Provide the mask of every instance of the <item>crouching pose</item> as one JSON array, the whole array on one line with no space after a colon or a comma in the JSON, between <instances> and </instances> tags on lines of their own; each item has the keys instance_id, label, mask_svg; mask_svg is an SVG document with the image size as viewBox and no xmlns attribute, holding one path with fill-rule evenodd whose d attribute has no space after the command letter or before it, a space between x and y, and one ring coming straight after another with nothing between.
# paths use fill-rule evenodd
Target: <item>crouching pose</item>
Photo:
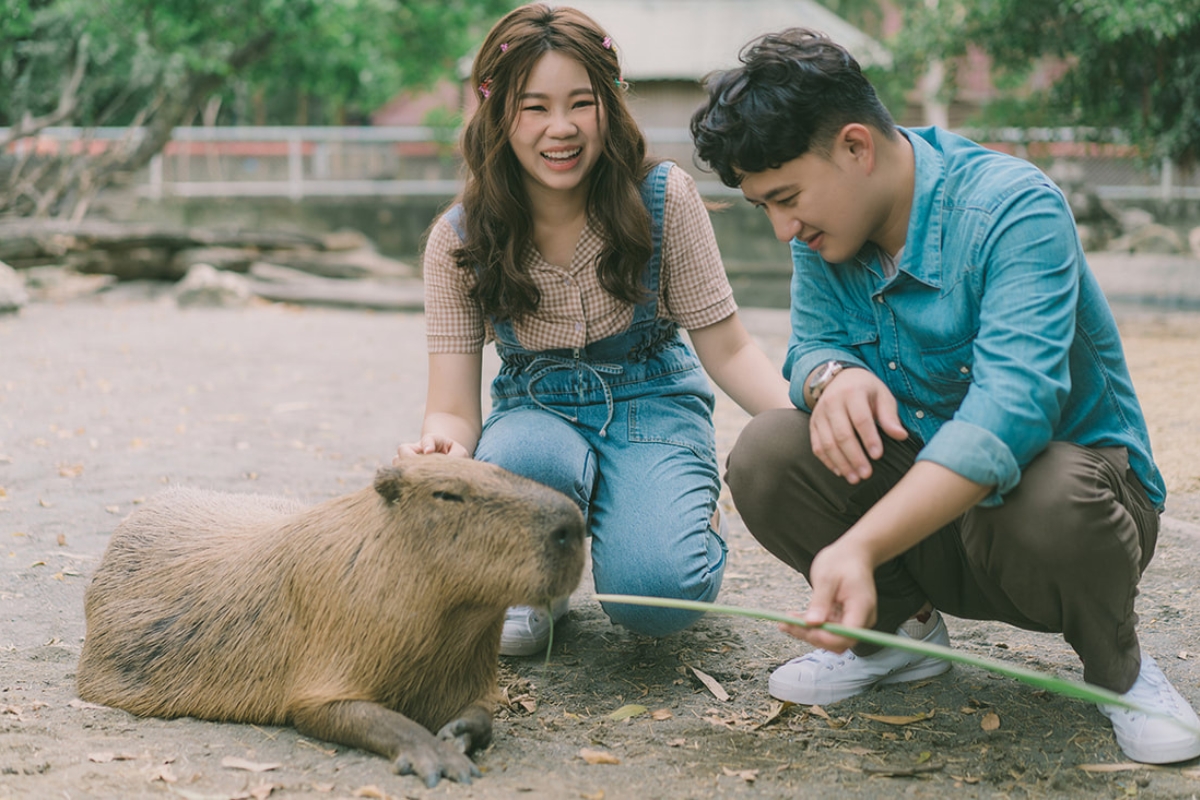
<instances>
[{"instance_id":1,"label":"crouching pose","mask_svg":"<svg viewBox=\"0 0 1200 800\"><path fill-rule=\"evenodd\" d=\"M693 117L692 130L701 159L768 216L779 239L791 242L794 268L791 304L792 333L785 368L795 409L771 411L751 420L729 456L727 479L749 531L770 551L807 577L813 591L805 621L865 626L947 645L947 629L935 608L962 618L998 620L1029 630L1061 633L1083 661L1085 680L1197 726L1196 713L1139 645L1134 604L1139 579L1153 555L1165 493L1110 310L1085 258L1063 194L1034 166L935 128L897 128L849 53L820 34L794 29L754 41L742 52L742 66L709 79L707 103ZM945 662L853 643L822 630L789 630L819 648L776 669L768 686L777 699L826 704L886 683L915 680L947 670ZM1162 764L1200 756L1200 737L1166 719L1103 706L1123 751L1134 760Z\"/></svg>"}]
</instances>

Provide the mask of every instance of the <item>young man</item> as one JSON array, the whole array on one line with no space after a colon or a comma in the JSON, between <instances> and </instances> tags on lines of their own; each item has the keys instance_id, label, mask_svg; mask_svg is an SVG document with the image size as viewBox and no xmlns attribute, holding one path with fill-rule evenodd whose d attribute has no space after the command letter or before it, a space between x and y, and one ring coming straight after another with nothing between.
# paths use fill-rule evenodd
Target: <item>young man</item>
<instances>
[{"instance_id":1,"label":"young man","mask_svg":"<svg viewBox=\"0 0 1200 800\"><path fill-rule=\"evenodd\" d=\"M850 54L821 34L795 29L754 41L741 53L742 66L709 79L707 103L692 117L699 157L768 216L779 239L791 242L794 267L791 304L792 333L784 371L796 409L769 411L752 419L729 456L727 480L746 525L767 549L806 576L813 590L805 621L872 627L947 645L949 636L937 608L961 618L998 620L1030 630L1060 632L1084 662L1084 679L1198 727L1200 720L1137 642L1134 607L1138 581L1153 554L1165 494L1110 310L1087 266L1065 197L1037 168L938 129L898 129ZM860 645L818 629L792 628L788 632L819 648L778 668L769 679L773 696L799 703L829 703L879 684L914 680L944 672L946 662ZM1200 757L1200 736L1158 717L1102 706L1126 755L1141 762L1166 763Z\"/></svg>"}]
</instances>

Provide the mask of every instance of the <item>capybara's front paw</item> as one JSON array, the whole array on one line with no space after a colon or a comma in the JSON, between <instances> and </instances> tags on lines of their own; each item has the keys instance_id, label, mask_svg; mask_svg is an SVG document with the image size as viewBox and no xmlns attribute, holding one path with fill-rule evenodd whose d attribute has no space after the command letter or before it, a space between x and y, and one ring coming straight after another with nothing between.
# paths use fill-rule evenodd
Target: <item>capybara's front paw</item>
<instances>
[{"instance_id":1,"label":"capybara's front paw","mask_svg":"<svg viewBox=\"0 0 1200 800\"><path fill-rule=\"evenodd\" d=\"M432 788L444 777L465 784L470 784L473 778L482 776L481 771L464 753L460 752L454 741L431 738L427 743L415 744L398 754L393 763L393 770L400 775L415 775L424 781L426 786Z\"/></svg>"}]
</instances>

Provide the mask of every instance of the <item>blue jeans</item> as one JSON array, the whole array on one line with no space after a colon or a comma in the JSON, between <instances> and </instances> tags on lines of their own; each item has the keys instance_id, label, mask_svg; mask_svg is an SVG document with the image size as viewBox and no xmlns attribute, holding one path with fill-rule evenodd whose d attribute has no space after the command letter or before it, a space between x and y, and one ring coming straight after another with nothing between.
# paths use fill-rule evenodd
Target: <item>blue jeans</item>
<instances>
[{"instance_id":1,"label":"blue jeans","mask_svg":"<svg viewBox=\"0 0 1200 800\"><path fill-rule=\"evenodd\" d=\"M709 408L703 398L690 394L643 394L623 401L617 391L610 413L605 402L569 406L577 424L537 405L524 405L492 413L485 426L474 456L553 487L575 500L589 521L594 584L598 593L634 594L711 601L718 595L725 565L726 545L710 525L720 487ZM701 616L695 612L607 603L604 609L612 621L640 634L659 636L679 631ZM649 379L649 384L675 385L680 378L676 375Z\"/></svg>"}]
</instances>

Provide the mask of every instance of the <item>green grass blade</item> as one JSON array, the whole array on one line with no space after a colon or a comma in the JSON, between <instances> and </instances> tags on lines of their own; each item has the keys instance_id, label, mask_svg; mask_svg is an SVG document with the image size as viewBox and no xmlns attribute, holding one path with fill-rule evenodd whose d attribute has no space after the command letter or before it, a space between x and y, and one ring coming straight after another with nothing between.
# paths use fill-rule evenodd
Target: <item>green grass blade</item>
<instances>
[{"instance_id":1,"label":"green grass blade","mask_svg":"<svg viewBox=\"0 0 1200 800\"><path fill-rule=\"evenodd\" d=\"M1015 679L1038 688L1064 696L1092 702L1119 706L1153 716L1169 719L1188 731L1200 734L1199 730L1165 713L1129 701L1114 692L1091 684L1063 679L1022 667L893 634L832 623L826 623L819 628L834 634L880 646L893 648L979 668ZM607 603L619 603L733 615L813 628L801 618L766 610L676 599L628 595L596 594L596 600Z\"/></svg>"}]
</instances>

